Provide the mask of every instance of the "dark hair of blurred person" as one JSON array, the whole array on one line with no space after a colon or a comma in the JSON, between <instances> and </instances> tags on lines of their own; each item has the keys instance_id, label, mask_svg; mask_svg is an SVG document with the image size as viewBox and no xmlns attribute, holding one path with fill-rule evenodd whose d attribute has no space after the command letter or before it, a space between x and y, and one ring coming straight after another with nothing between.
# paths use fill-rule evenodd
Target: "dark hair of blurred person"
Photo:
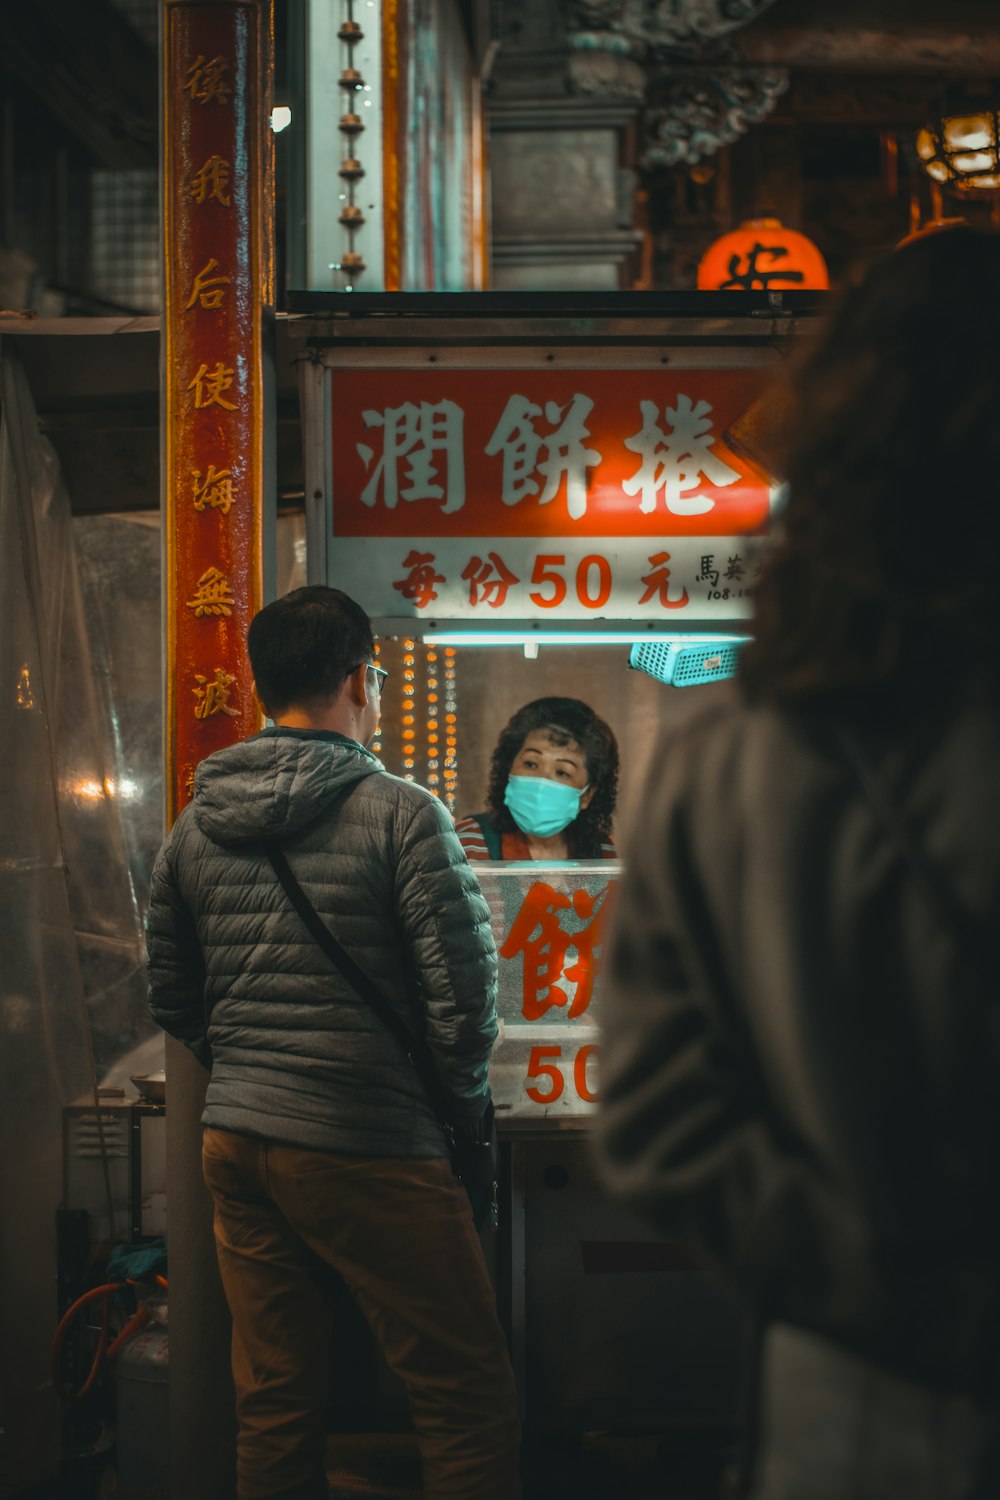
<instances>
[{"instance_id":1,"label":"dark hair of blurred person","mask_svg":"<svg viewBox=\"0 0 1000 1500\"><path fill-rule=\"evenodd\" d=\"M741 676L750 700L792 703L835 697L863 712L898 712L983 668L995 684L1000 625L995 608L995 572L1000 545L1000 235L962 227L925 235L878 263L860 285L842 296L822 337L803 362L794 362L789 391L792 412L780 461L790 496L780 539L769 555L756 604L754 639L742 652Z\"/></svg>"}]
</instances>

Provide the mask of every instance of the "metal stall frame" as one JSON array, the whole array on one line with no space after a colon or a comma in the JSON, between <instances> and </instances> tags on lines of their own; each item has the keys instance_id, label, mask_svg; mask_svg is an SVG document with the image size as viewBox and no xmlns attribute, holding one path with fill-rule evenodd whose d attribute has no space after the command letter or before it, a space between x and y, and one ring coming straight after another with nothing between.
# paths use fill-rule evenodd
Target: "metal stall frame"
<instances>
[{"instance_id":1,"label":"metal stall frame","mask_svg":"<svg viewBox=\"0 0 1000 1500\"><path fill-rule=\"evenodd\" d=\"M688 370L777 369L827 305L828 294L815 292L534 293L332 293L288 292L290 341L302 348L298 357L303 428L308 581L327 582L333 533L332 378L335 372L443 371L457 370L546 372L563 368L592 371ZM372 620L379 634L421 637L444 626L439 621L402 615L381 615ZM632 626L638 638L652 629L648 621L600 619L573 628L596 634ZM684 634L720 628L719 621L693 617L671 622L671 633ZM537 618L521 621L523 629L544 632L545 622ZM498 621L497 630L514 628Z\"/></svg>"}]
</instances>

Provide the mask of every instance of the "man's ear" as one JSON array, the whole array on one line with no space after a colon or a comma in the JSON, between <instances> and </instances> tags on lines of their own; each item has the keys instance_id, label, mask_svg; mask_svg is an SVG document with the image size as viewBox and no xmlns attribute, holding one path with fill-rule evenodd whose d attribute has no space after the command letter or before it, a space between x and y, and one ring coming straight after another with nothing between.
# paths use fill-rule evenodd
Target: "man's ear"
<instances>
[{"instance_id":1,"label":"man's ear","mask_svg":"<svg viewBox=\"0 0 1000 1500\"><path fill-rule=\"evenodd\" d=\"M349 694L352 702L362 708L367 706L367 674L368 668L367 664L362 664L354 672L350 674L347 680Z\"/></svg>"}]
</instances>

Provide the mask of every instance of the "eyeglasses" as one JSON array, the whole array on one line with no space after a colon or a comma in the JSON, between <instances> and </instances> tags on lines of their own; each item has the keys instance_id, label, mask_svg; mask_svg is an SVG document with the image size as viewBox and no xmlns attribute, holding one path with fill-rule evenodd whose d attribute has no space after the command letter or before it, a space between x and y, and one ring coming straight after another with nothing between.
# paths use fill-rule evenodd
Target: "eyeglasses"
<instances>
[{"instance_id":1,"label":"eyeglasses","mask_svg":"<svg viewBox=\"0 0 1000 1500\"><path fill-rule=\"evenodd\" d=\"M350 676L362 666L376 674L377 691L380 698L386 680L389 675L387 670L373 663L359 663L348 672L346 676Z\"/></svg>"}]
</instances>

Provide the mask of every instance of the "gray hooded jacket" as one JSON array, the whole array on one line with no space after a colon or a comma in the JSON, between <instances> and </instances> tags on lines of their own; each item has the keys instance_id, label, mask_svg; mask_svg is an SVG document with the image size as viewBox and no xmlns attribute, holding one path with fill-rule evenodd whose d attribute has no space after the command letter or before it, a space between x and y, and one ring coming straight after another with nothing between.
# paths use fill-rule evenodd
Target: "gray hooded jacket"
<instances>
[{"instance_id":1,"label":"gray hooded jacket","mask_svg":"<svg viewBox=\"0 0 1000 1500\"><path fill-rule=\"evenodd\" d=\"M260 847L261 839L279 839L303 889L331 930L409 1026L421 1025L456 1119L476 1119L488 1101L487 1066L495 1034L496 953L486 906L446 810L428 791L387 774L377 759L354 741L333 733L276 728L208 757L198 769L194 799L179 817L154 866L147 936L151 1011L159 1026L186 1044L211 1073L203 1124L301 1147L359 1156L445 1155L444 1138L417 1073L385 1026L333 967L292 908Z\"/></svg>"}]
</instances>

